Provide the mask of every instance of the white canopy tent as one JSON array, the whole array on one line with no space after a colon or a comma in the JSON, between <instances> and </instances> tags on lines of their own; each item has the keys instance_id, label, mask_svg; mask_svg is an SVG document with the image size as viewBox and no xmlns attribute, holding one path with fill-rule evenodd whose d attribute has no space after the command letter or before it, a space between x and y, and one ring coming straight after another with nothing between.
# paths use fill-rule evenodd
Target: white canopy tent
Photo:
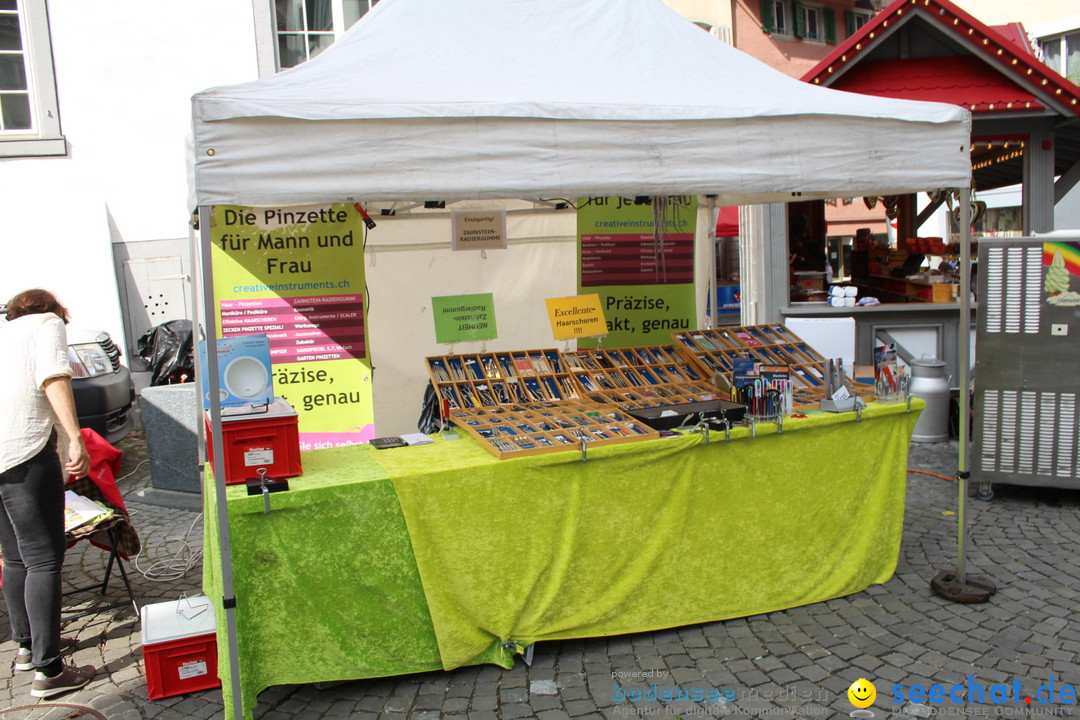
<instances>
[{"instance_id":1,"label":"white canopy tent","mask_svg":"<svg viewBox=\"0 0 1080 720\"><path fill-rule=\"evenodd\" d=\"M884 99L832 91L787 77L704 32L656 0L383 0L328 50L300 66L254 82L211 89L193 96L196 204L276 205L353 200L438 200L635 195L716 194L721 205L783 201L800 192L803 199L968 186L970 115L958 106Z\"/></svg>"},{"instance_id":2,"label":"white canopy tent","mask_svg":"<svg viewBox=\"0 0 1080 720\"><path fill-rule=\"evenodd\" d=\"M382 0L334 45L305 64L259 81L207 90L193 97L194 203L200 207L204 327L214 328L208 211L210 205L286 205L339 202L570 198L586 196L711 195L720 206L856 195L889 195L928 189L969 187L970 114L958 106L877 98L823 89L785 76L709 35L655 0ZM217 487L226 599L233 594L223 487ZM233 611L226 604L234 688L239 688ZM528 286L552 278L543 272L520 282L524 298L540 299ZM207 353L211 397L217 392L216 352ZM219 409L212 408L215 453L222 453ZM434 295L420 275L409 280ZM234 714L239 717L239 694L234 692Z\"/></svg>"}]
</instances>

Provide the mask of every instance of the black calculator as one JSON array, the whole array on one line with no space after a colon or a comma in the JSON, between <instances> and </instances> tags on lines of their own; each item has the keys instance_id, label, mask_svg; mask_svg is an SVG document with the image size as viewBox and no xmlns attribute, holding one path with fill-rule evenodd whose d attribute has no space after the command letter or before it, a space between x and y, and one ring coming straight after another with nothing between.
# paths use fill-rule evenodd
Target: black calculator
<instances>
[{"instance_id":1,"label":"black calculator","mask_svg":"<svg viewBox=\"0 0 1080 720\"><path fill-rule=\"evenodd\" d=\"M409 444L398 436L388 436L384 437L374 438L370 441L370 445L378 449L382 449L407 446Z\"/></svg>"}]
</instances>

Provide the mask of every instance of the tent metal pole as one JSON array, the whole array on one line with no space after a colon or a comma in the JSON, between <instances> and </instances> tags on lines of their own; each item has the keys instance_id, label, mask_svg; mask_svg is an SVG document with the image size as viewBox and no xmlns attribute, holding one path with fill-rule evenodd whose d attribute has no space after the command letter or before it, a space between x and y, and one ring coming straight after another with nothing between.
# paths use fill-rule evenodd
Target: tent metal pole
<instances>
[{"instance_id":1,"label":"tent metal pole","mask_svg":"<svg viewBox=\"0 0 1080 720\"><path fill-rule=\"evenodd\" d=\"M965 559L967 523L965 513L967 490L969 485L967 447L969 431L968 424L968 410L970 406L968 373L970 364L970 299L971 295L970 280L970 211L971 191L966 186L960 193L960 256L961 268L959 294L960 318L957 358L960 401L958 467L958 554L956 578L963 585L966 581Z\"/></svg>"},{"instance_id":2,"label":"tent metal pole","mask_svg":"<svg viewBox=\"0 0 1080 720\"><path fill-rule=\"evenodd\" d=\"M710 272L708 286L709 297L706 306L709 310L710 328L716 328L718 323L717 286L716 227L718 220L715 195L707 195L708 233L709 244Z\"/></svg>"},{"instance_id":3,"label":"tent metal pole","mask_svg":"<svg viewBox=\"0 0 1080 720\"><path fill-rule=\"evenodd\" d=\"M958 239L960 245L959 320L959 332L957 358L960 401L958 464L957 479L958 501L957 523L958 529L957 551L958 552L956 572L941 571L930 582L933 593L955 602L970 603L986 602L996 590L994 583L983 576L969 576L966 571L966 541L967 537L966 500L969 483L968 460L968 440L969 432L968 417L970 405L969 380L971 290L970 213L971 190L966 187L960 190L959 225Z\"/></svg>"},{"instance_id":4,"label":"tent metal pole","mask_svg":"<svg viewBox=\"0 0 1080 720\"><path fill-rule=\"evenodd\" d=\"M231 557L231 545L225 484L222 478L214 477L214 486L219 543L221 557L222 603L225 615L230 678L232 694L232 717L236 720L243 720L242 697L235 609L236 601L234 593ZM210 398L219 398L220 387L217 348L217 331L213 282L210 207L199 206L199 219L201 246L200 268L203 321L206 334L206 357L205 380ZM213 445L213 465L224 473L225 463L220 401L208 402L209 407Z\"/></svg>"}]
</instances>

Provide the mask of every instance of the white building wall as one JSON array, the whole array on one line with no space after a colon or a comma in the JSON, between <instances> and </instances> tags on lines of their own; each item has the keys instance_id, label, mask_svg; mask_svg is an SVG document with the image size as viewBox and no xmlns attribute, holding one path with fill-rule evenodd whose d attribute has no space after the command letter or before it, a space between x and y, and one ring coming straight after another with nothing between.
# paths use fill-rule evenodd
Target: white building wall
<instances>
[{"instance_id":1,"label":"white building wall","mask_svg":"<svg viewBox=\"0 0 1080 720\"><path fill-rule=\"evenodd\" d=\"M173 238L186 254L188 223L185 139L190 127L190 96L207 87L257 78L252 4L243 0L190 0L181 4L117 0L104 5L77 0L49 0L48 5L61 128L69 146L67 157L0 158L0 232L5 260L0 264L0 302L29 287L41 286L56 293L79 325L107 330L121 346L124 334L112 244Z\"/></svg>"},{"instance_id":2,"label":"white building wall","mask_svg":"<svg viewBox=\"0 0 1080 720\"><path fill-rule=\"evenodd\" d=\"M696 22L703 22L713 25L724 25L731 29L733 24L732 15L732 0L661 0L667 5L684 17Z\"/></svg>"}]
</instances>

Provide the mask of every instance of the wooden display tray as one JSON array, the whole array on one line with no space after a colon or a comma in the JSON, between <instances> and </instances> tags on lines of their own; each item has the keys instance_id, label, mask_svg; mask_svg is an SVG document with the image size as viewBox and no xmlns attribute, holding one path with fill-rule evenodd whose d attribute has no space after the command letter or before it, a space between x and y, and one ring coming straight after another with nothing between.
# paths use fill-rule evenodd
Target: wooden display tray
<instances>
[{"instance_id":1,"label":"wooden display tray","mask_svg":"<svg viewBox=\"0 0 1080 720\"><path fill-rule=\"evenodd\" d=\"M733 381L733 360L740 358L754 358L767 365L786 365L789 369L794 391L794 404L808 404L822 400L824 385L823 357L794 333L780 323L765 325L696 330L671 333L678 351L692 361L705 374L720 373L730 385ZM849 377L853 393L862 396L874 396L874 387L857 382Z\"/></svg>"},{"instance_id":2,"label":"wooden display tray","mask_svg":"<svg viewBox=\"0 0 1080 720\"><path fill-rule=\"evenodd\" d=\"M563 353L564 365L576 383L582 396L594 401L613 404L625 410L634 410L726 398L709 380L712 374L704 374L672 346L647 346L635 348L580 350Z\"/></svg>"},{"instance_id":3,"label":"wooden display tray","mask_svg":"<svg viewBox=\"0 0 1080 720\"><path fill-rule=\"evenodd\" d=\"M530 403L490 408L474 408L450 410L450 421L469 433L500 459L580 449L583 436L588 447L659 438L658 432L635 420L613 406L581 400L553 403Z\"/></svg>"},{"instance_id":4,"label":"wooden display tray","mask_svg":"<svg viewBox=\"0 0 1080 720\"><path fill-rule=\"evenodd\" d=\"M442 407L447 407L451 410L503 406L507 405L580 399L579 389L565 369L559 351L552 349L510 351L431 357L426 358L427 367Z\"/></svg>"}]
</instances>

